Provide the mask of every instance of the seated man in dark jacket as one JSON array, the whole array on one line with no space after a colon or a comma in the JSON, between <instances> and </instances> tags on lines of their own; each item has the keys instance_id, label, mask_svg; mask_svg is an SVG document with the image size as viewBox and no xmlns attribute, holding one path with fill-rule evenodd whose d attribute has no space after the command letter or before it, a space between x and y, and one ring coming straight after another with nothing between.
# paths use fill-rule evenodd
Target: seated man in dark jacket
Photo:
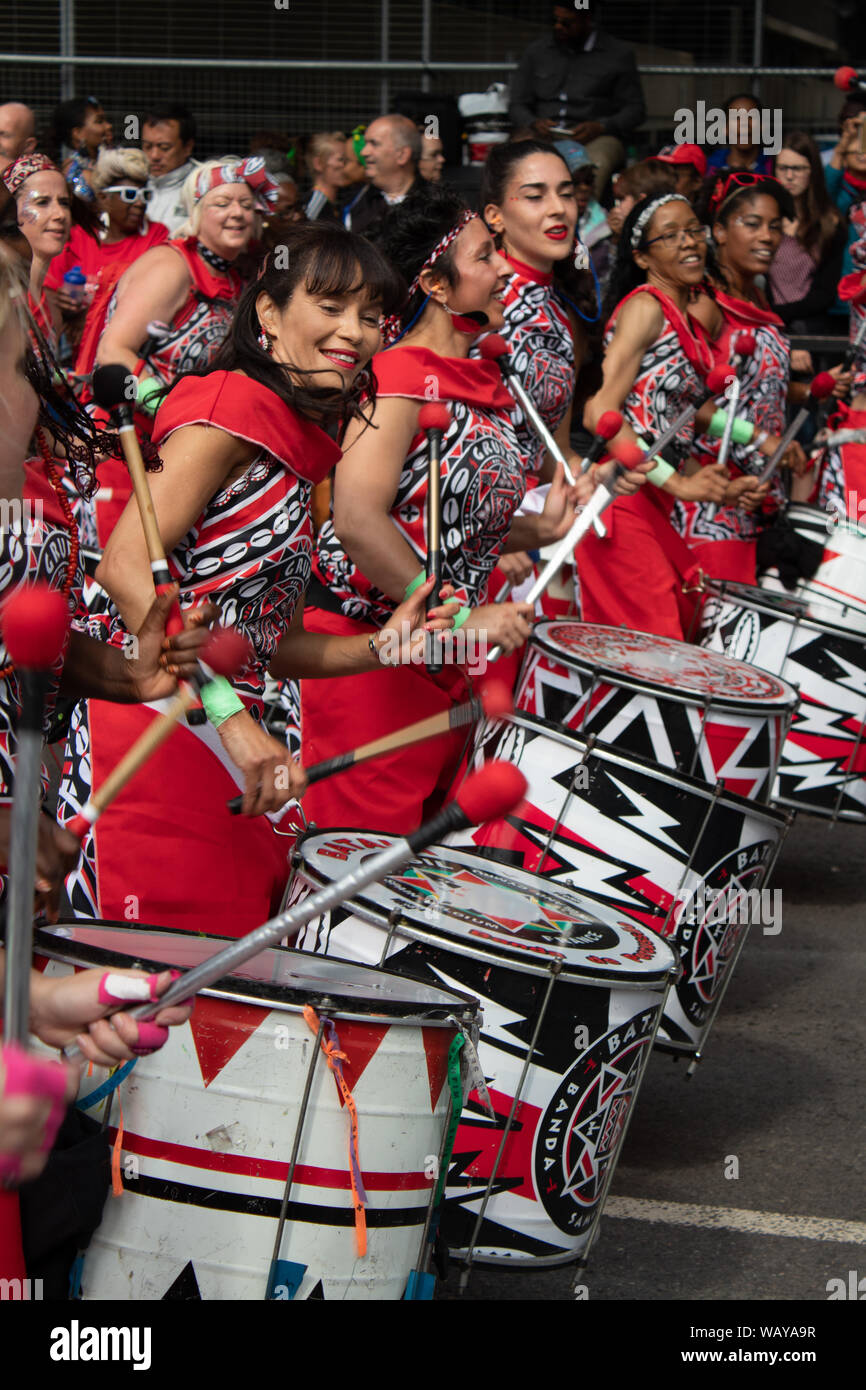
<instances>
[{"instance_id":1,"label":"seated man in dark jacket","mask_svg":"<svg viewBox=\"0 0 866 1390\"><path fill-rule=\"evenodd\" d=\"M525 52L511 84L510 120L515 128L532 127L538 136L566 131L585 146L590 159L596 167L595 194L599 198L613 171L625 162L625 143L647 114L632 48L596 27L592 17L594 0L588 0L581 9L561 5L553 6L554 33L531 44Z\"/></svg>"}]
</instances>

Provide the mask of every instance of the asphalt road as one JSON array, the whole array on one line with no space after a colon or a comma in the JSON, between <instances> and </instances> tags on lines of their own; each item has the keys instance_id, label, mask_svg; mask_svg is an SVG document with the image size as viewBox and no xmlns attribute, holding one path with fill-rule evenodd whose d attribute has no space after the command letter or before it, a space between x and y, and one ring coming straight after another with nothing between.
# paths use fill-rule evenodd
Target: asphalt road
<instances>
[{"instance_id":1,"label":"asphalt road","mask_svg":"<svg viewBox=\"0 0 866 1390\"><path fill-rule=\"evenodd\" d=\"M590 1301L641 1300L828 1300L828 1280L841 1279L849 1286L851 1270L864 1280L859 1296L866 1299L866 1244L831 1236L866 1236L866 1224L857 1232L833 1230L829 1221L866 1223L866 1121L863 1104L864 1016L862 997L866 976L866 826L827 823L802 815L791 829L771 886L782 890L782 927L774 936L753 925L697 1073L687 1081L685 1065L657 1052L652 1055L612 1184L610 1207L623 1198L663 1205L639 1208L641 1219L605 1214L586 1269L506 1269L474 1266L465 1300L573 1300L576 1278ZM677 1210L681 1205L742 1210L753 1215L734 1218L745 1230L673 1224L665 1204L676 1204L672 1214L700 1221L726 1219L704 1211L692 1215ZM810 1238L799 1235L800 1226L780 1223L794 1235L773 1234L776 1216L824 1219L809 1224ZM437 1297L458 1299L458 1266L453 1266Z\"/></svg>"}]
</instances>

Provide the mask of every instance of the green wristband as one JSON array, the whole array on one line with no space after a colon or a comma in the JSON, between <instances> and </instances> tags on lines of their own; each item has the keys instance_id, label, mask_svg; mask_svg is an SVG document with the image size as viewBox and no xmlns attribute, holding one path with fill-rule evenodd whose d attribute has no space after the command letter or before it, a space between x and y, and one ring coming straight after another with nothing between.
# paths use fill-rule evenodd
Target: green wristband
<instances>
[{"instance_id":1,"label":"green wristband","mask_svg":"<svg viewBox=\"0 0 866 1390\"><path fill-rule=\"evenodd\" d=\"M163 384L152 377L139 378L137 387L136 402L139 409L145 413L154 415L158 404L152 399L155 395L163 391Z\"/></svg>"},{"instance_id":2,"label":"green wristband","mask_svg":"<svg viewBox=\"0 0 866 1390\"><path fill-rule=\"evenodd\" d=\"M676 471L675 467L659 456L655 456L653 469L645 475L646 479L657 487L661 487ZM642 437L637 436L637 443L644 453L648 453L650 447Z\"/></svg>"},{"instance_id":3,"label":"green wristband","mask_svg":"<svg viewBox=\"0 0 866 1390\"><path fill-rule=\"evenodd\" d=\"M469 607L464 606L459 609L454 619L453 624L452 631L458 630L466 621L470 615L471 611Z\"/></svg>"},{"instance_id":4,"label":"green wristband","mask_svg":"<svg viewBox=\"0 0 866 1390\"><path fill-rule=\"evenodd\" d=\"M667 481L672 476L677 472L676 468L657 455L654 459L654 468L645 475L647 481L658 487L662 487Z\"/></svg>"},{"instance_id":5,"label":"green wristband","mask_svg":"<svg viewBox=\"0 0 866 1390\"><path fill-rule=\"evenodd\" d=\"M754 434L754 425L743 417L735 417L731 437L736 444L749 444ZM721 438L725 429L728 414L725 410L720 408L714 412L707 431L712 437Z\"/></svg>"},{"instance_id":6,"label":"green wristband","mask_svg":"<svg viewBox=\"0 0 866 1390\"><path fill-rule=\"evenodd\" d=\"M404 599L409 599L426 580L426 570L422 570L418 576L406 587L404 594Z\"/></svg>"},{"instance_id":7,"label":"green wristband","mask_svg":"<svg viewBox=\"0 0 866 1390\"><path fill-rule=\"evenodd\" d=\"M236 694L227 678L218 676L201 687L201 699L209 720L216 727L235 714L245 710L245 705Z\"/></svg>"}]
</instances>

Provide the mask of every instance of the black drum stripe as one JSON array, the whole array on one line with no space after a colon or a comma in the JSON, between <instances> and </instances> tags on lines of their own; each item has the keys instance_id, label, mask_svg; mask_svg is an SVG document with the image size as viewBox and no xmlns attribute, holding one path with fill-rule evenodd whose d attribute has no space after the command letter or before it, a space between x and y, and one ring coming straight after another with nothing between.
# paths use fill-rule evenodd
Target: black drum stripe
<instances>
[{"instance_id":1,"label":"black drum stripe","mask_svg":"<svg viewBox=\"0 0 866 1390\"><path fill-rule=\"evenodd\" d=\"M134 1194L189 1205L275 1219L279 1216L281 1200L200 1187L150 1176L141 1176L126 1183L125 1190ZM287 1219L315 1225L334 1226L354 1226L354 1212L349 1209L289 1201ZM428 1209L424 1206L387 1209L365 1208L366 1224L371 1227L423 1226Z\"/></svg>"}]
</instances>

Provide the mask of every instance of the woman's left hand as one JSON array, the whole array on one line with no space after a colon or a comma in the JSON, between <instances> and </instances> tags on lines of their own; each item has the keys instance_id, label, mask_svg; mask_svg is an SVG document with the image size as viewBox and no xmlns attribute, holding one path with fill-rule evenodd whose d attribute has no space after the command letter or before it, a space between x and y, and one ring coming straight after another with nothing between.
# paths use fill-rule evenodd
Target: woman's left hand
<instances>
[{"instance_id":1,"label":"woman's left hand","mask_svg":"<svg viewBox=\"0 0 866 1390\"><path fill-rule=\"evenodd\" d=\"M438 595L443 603L426 613L426 602L436 583L436 576L431 576L406 600L396 608L389 621L380 629L377 645L380 650L387 649L388 664L395 665L406 664L421 660L425 642L425 632L450 631L461 604L454 597L454 587L449 582L441 586Z\"/></svg>"},{"instance_id":2,"label":"woman's left hand","mask_svg":"<svg viewBox=\"0 0 866 1390\"><path fill-rule=\"evenodd\" d=\"M184 612L184 630L170 637L165 634L165 625L172 607L179 594L178 585L173 585L165 594L157 595L130 649L133 679L139 700L153 700L169 697L177 692L177 680L191 679L197 674L199 654L210 637L209 627L218 618L218 609L211 602Z\"/></svg>"},{"instance_id":3,"label":"woman's left hand","mask_svg":"<svg viewBox=\"0 0 866 1390\"><path fill-rule=\"evenodd\" d=\"M585 500L581 494L585 491L580 480L573 486L566 483L562 464L558 462L542 511L539 515L538 530L539 546L544 546L562 538L568 533L574 521L577 507Z\"/></svg>"},{"instance_id":4,"label":"woman's left hand","mask_svg":"<svg viewBox=\"0 0 866 1390\"><path fill-rule=\"evenodd\" d=\"M168 1037L167 1028L185 1022L192 1010L192 1004L178 1004L159 1012L152 1021L143 1024L122 1011L113 1014L110 1020L105 1016L118 1004L100 1000L100 985L107 973L98 967L60 978L31 974L31 1028L47 1046L60 1048L76 1040L85 1058L99 1065L110 1066L161 1046ZM171 971L164 971L155 977L153 993L156 997L165 993L172 981ZM144 983L149 977L142 970L116 969L110 975L132 977Z\"/></svg>"},{"instance_id":5,"label":"woman's left hand","mask_svg":"<svg viewBox=\"0 0 866 1390\"><path fill-rule=\"evenodd\" d=\"M833 397L839 399L846 397L850 391L853 380L853 368L847 368L841 363L830 369L830 374L834 379L835 384L832 393Z\"/></svg>"}]
</instances>

